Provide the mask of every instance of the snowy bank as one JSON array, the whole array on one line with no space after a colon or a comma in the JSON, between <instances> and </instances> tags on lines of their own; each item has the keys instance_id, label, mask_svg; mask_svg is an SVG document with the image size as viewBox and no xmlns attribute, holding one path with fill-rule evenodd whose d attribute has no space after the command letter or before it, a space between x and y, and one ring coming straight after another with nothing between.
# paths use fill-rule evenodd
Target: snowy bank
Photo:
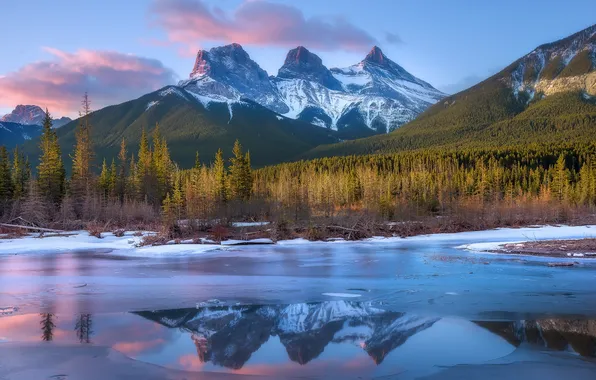
<instances>
[{"instance_id":1,"label":"snowy bank","mask_svg":"<svg viewBox=\"0 0 596 380\"><path fill-rule=\"evenodd\" d=\"M375 237L358 241L348 241L341 239L334 239L330 241L309 241L305 239L286 240L275 243L271 240L265 238L249 240L233 240L223 241L221 245L206 239L201 239L202 244L193 244L191 240L185 240L178 244L172 241L165 245L139 247L143 236L155 233L151 232L136 233L128 232L119 238L112 233L103 233L101 239L89 235L88 231L76 231L62 235L50 235L40 238L38 234L31 234L22 238L10 239L0 239L0 255L7 254L30 253L43 253L73 251L103 251L107 250L118 254L144 256L182 254L194 254L233 248L240 249L245 245L275 244L284 246L307 245L352 244L406 244L410 242L426 242L433 244L455 245L460 244L457 248L477 252L488 252L496 250L503 244L514 243L526 241L562 239L575 239L591 237L596 237L596 226L538 226L540 227L508 228L480 231L440 234L422 235L405 238L397 237Z\"/></svg>"},{"instance_id":2,"label":"snowy bank","mask_svg":"<svg viewBox=\"0 0 596 380\"><path fill-rule=\"evenodd\" d=\"M482 253L487 253L501 250L502 246L508 244L520 244L530 241L553 240L563 240L592 238L596 237L596 226L590 225L588 226L544 226L532 228L508 229L501 229L489 231L480 231L482 235L478 234L478 239L483 241L457 246L456 248ZM474 234L475 232L461 233L468 235ZM472 236L468 236L473 240Z\"/></svg>"},{"instance_id":3,"label":"snowy bank","mask_svg":"<svg viewBox=\"0 0 596 380\"><path fill-rule=\"evenodd\" d=\"M39 234L31 234L21 238L11 239L0 239L0 255L28 253L50 253L72 251L111 251L118 254L129 255L141 255L180 254L199 253L221 249L221 246L213 244L184 244L153 246L140 246L143 237L155 233L147 231L141 233L135 232L127 232L121 237L116 236L112 233L102 233L102 238L93 237L86 231L74 231L66 234L56 235L52 234L41 238Z\"/></svg>"}]
</instances>

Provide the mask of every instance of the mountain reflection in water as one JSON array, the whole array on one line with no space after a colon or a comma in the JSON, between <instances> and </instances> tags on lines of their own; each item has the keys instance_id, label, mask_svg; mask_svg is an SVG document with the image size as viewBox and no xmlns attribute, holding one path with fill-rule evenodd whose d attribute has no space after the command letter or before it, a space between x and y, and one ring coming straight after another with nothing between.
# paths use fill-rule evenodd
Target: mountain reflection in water
<instances>
[{"instance_id":1,"label":"mountain reflection in water","mask_svg":"<svg viewBox=\"0 0 596 380\"><path fill-rule=\"evenodd\" d=\"M347 343L359 345L377 364L382 363L387 354L402 344L411 336L432 326L439 318L429 318L382 310L367 304L339 301L314 304L298 304L278 306L220 307L211 308L149 312L142 312L137 314L167 326L181 328L190 332L197 349L198 356L202 361L233 369L240 369L257 350L272 336L277 336L287 352L289 359L302 365L306 364L319 356L330 343L342 344Z\"/></svg>"},{"instance_id":2,"label":"mountain reflection in water","mask_svg":"<svg viewBox=\"0 0 596 380\"><path fill-rule=\"evenodd\" d=\"M316 377L332 373L338 376L361 376L365 378L407 372L418 375L428 374L443 368L460 364L478 364L504 357L514 352L517 347L532 347L564 354L577 353L592 363L596 355L596 320L578 319L549 319L506 321L470 321L462 318L425 316L385 310L374 304L343 301L332 302L253 306L223 306L113 314L36 314L15 315L0 318L0 345L3 340L18 342L41 341L52 343L88 344L111 347L135 359L170 368L192 371L218 371L262 375L292 374Z\"/></svg>"}]
</instances>

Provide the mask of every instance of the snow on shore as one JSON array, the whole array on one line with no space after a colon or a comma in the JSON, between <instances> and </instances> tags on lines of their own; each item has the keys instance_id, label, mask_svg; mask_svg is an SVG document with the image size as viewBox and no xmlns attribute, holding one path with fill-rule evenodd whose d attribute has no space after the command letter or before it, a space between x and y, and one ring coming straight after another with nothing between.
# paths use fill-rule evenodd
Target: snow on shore
<instances>
[{"instance_id":1,"label":"snow on shore","mask_svg":"<svg viewBox=\"0 0 596 380\"><path fill-rule=\"evenodd\" d=\"M596 237L596 226L592 225L586 226L543 226L534 228L530 227L517 229L502 229L464 233L458 235L472 235L470 240L473 240L474 234L479 238L475 239L484 241L466 244L457 246L456 248L476 252L485 253L501 249L501 245L521 243L530 241L545 240L558 240L573 239L592 238Z\"/></svg>"},{"instance_id":2,"label":"snow on shore","mask_svg":"<svg viewBox=\"0 0 596 380\"><path fill-rule=\"evenodd\" d=\"M26 253L45 253L71 251L109 250L122 255L148 256L182 254L194 254L234 248L239 250L243 245L260 244L274 244L270 239L256 239L252 241L224 241L221 245L212 243L205 240L205 244L190 244L191 241L183 241L183 244L171 244L156 246L139 247L142 237L154 233L145 231L141 234L130 232L125 233L123 237L118 237L111 233L103 233L101 239L89 235L87 231L75 231L65 235L58 236L50 234L46 237L39 238L39 234L31 234L22 238L10 239L0 239L0 255ZM375 237L356 242L335 239L331 241L321 241L313 242L303 239L299 239L280 241L275 244L287 246L296 245L329 244L394 244L412 242L426 242L436 244L463 244L456 248L479 252L485 252L497 249L503 244L537 240L554 239L572 239L592 237L596 237L596 226L540 226L521 228L506 228L482 231L443 234L421 235L407 238L393 237Z\"/></svg>"},{"instance_id":3,"label":"snow on shore","mask_svg":"<svg viewBox=\"0 0 596 380\"><path fill-rule=\"evenodd\" d=\"M74 231L67 234L50 234L46 237L42 237L38 234L31 234L21 238L11 239L0 239L0 255L27 253L50 253L70 251L82 251L105 250L113 251L120 254L133 255L183 254L190 253L200 253L220 249L220 245L210 244L185 244L154 246L139 247L142 237L154 233L146 231L140 234L132 232L126 232L122 237L118 237L111 233L102 233L102 239L89 235L88 231Z\"/></svg>"}]
</instances>

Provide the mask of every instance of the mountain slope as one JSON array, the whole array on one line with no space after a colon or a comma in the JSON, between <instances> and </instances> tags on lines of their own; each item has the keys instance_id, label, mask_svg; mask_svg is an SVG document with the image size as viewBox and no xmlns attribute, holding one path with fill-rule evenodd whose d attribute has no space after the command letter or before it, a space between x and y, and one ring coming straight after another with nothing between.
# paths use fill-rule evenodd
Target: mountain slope
<instances>
[{"instance_id":1,"label":"mountain slope","mask_svg":"<svg viewBox=\"0 0 596 380\"><path fill-rule=\"evenodd\" d=\"M541 46L513 63L499 73L464 91L445 98L422 113L418 118L390 134L318 148L304 156L313 157L384 152L441 146L447 147L476 146L495 146L533 142L547 143L564 139L571 141L584 141L592 136L596 127L596 24L565 39Z\"/></svg>"},{"instance_id":2,"label":"mountain slope","mask_svg":"<svg viewBox=\"0 0 596 380\"><path fill-rule=\"evenodd\" d=\"M3 116L0 121L16 123L26 125L42 125L45 113L41 107L33 105L17 105L11 113ZM63 117L59 119L53 119L53 128L58 128L73 120L67 117Z\"/></svg>"},{"instance_id":3,"label":"mountain slope","mask_svg":"<svg viewBox=\"0 0 596 380\"><path fill-rule=\"evenodd\" d=\"M263 69L236 43L198 52L194 68L188 80L182 81L179 85L188 91L210 101L225 102L249 99L287 117L302 120L321 127L338 131L340 138L351 139L391 131L411 120L430 105L445 96L429 84L413 76L400 66L386 57L378 47L374 47L364 60L346 69L327 69L319 57L301 46L290 50L277 76L268 77Z\"/></svg>"},{"instance_id":4,"label":"mountain slope","mask_svg":"<svg viewBox=\"0 0 596 380\"><path fill-rule=\"evenodd\" d=\"M17 145L21 145L28 141L37 138L41 133L41 127L34 125L26 125L15 123L2 121L0 124L0 145L2 145L9 149L13 148Z\"/></svg>"},{"instance_id":5,"label":"mountain slope","mask_svg":"<svg viewBox=\"0 0 596 380\"><path fill-rule=\"evenodd\" d=\"M219 148L224 150L225 155L230 155L235 140L239 139L245 149L250 150L253 165L260 166L291 159L315 146L338 141L332 132L298 121L285 118L255 103L247 101L223 103L201 101L183 89L175 86L170 86L125 103L104 108L91 113L92 135L97 155L96 163L100 163L103 157L110 159L116 157L122 137L127 141L130 152L136 152L143 128L150 132L158 122L161 133L167 139L172 158L183 167L193 166L196 150L200 153L202 160L210 162ZM75 139L75 131L77 124L76 120L57 130L60 145L65 156L71 152Z\"/></svg>"}]
</instances>

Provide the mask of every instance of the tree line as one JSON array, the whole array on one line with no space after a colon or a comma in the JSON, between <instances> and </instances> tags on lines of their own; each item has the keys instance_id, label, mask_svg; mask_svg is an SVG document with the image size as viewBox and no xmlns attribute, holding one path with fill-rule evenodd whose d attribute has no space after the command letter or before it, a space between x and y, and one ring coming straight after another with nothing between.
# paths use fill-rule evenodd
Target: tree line
<instances>
[{"instance_id":1,"label":"tree line","mask_svg":"<svg viewBox=\"0 0 596 380\"><path fill-rule=\"evenodd\" d=\"M182 225L195 225L199 228L217 221L241 218L304 221L319 217L332 217L345 213L367 213L378 219L389 220L414 215L447 215L457 213L463 204L490 205L512 205L530 202L548 207L559 205L590 208L596 205L596 145L591 143L532 145L503 148L445 150L429 149L390 154L333 157L283 164L252 170L249 152L244 152L238 140L227 163L220 148L210 165L201 165L198 152L194 168L182 169L171 159L168 146L157 125L149 132L143 131L137 150L129 153L125 139L121 141L119 154L111 160L96 164L91 136L90 101L85 95L76 135L76 142L71 156L73 173L67 177L50 113L46 110L40 144L39 166L32 170L27 158L16 147L12 154L0 146L0 214L5 223L19 217L39 226L57 226L65 229L85 227L88 222L111 223L118 226L160 227L171 235Z\"/></svg>"}]
</instances>

